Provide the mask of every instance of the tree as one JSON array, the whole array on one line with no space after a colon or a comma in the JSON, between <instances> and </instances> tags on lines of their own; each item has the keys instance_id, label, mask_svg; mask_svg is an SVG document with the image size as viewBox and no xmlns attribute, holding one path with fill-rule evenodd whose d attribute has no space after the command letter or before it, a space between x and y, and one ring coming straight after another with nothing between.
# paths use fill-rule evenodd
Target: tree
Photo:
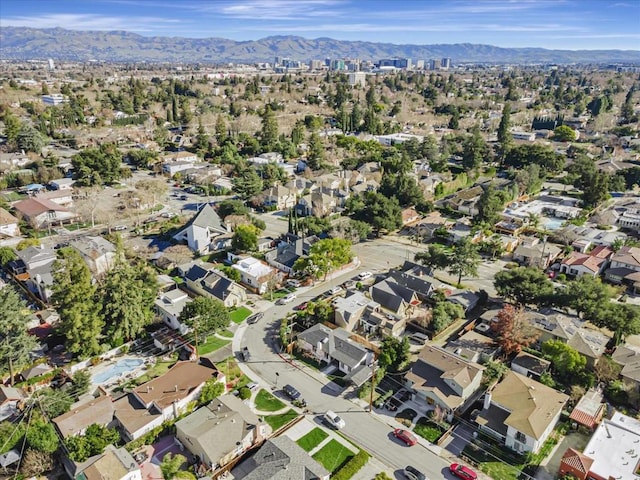
<instances>
[{"instance_id":1,"label":"tree","mask_svg":"<svg viewBox=\"0 0 640 480\"><path fill-rule=\"evenodd\" d=\"M392 336L388 336L383 339L378 359L380 367L389 372L397 372L403 369L404 367L410 359L410 347L408 337L403 337L402 340Z\"/></svg>"},{"instance_id":2,"label":"tree","mask_svg":"<svg viewBox=\"0 0 640 480\"><path fill-rule=\"evenodd\" d=\"M142 168L146 169L150 168L154 165L159 162L159 156L158 152L152 150L142 149L132 149L127 152L129 163L133 165L137 168Z\"/></svg>"},{"instance_id":3,"label":"tree","mask_svg":"<svg viewBox=\"0 0 640 480\"><path fill-rule=\"evenodd\" d=\"M599 170L594 172L583 180L584 184L582 199L585 208L595 208L605 201L610 198L610 187L611 177L606 171L605 173Z\"/></svg>"},{"instance_id":4,"label":"tree","mask_svg":"<svg viewBox=\"0 0 640 480\"><path fill-rule=\"evenodd\" d=\"M609 303L603 305L588 317L593 324L599 327L606 328L614 332L614 344L618 346L628 335L632 335L640 333L640 308L635 305Z\"/></svg>"},{"instance_id":5,"label":"tree","mask_svg":"<svg viewBox=\"0 0 640 480\"><path fill-rule=\"evenodd\" d=\"M378 192L365 192L360 196L351 196L347 202L346 209L354 219L366 222L371 225L375 232L379 235L384 231L392 231L402 227L401 209L396 197L388 198Z\"/></svg>"},{"instance_id":6,"label":"tree","mask_svg":"<svg viewBox=\"0 0 640 480\"><path fill-rule=\"evenodd\" d=\"M508 195L508 191L504 190L498 190L491 184L485 188L477 203L478 214L474 220L478 222L484 222L492 225L498 222L502 211L506 202L512 199Z\"/></svg>"},{"instance_id":7,"label":"tree","mask_svg":"<svg viewBox=\"0 0 640 480\"><path fill-rule=\"evenodd\" d=\"M554 129L554 133L553 138L555 141L562 142L568 142L575 141L577 137L575 130L568 126L564 125L560 125Z\"/></svg>"},{"instance_id":8,"label":"tree","mask_svg":"<svg viewBox=\"0 0 640 480\"><path fill-rule=\"evenodd\" d=\"M307 257L303 257L297 260L293 267L295 271L303 271L311 274L316 278L327 275L331 271L349 263L352 259L351 244L348 240L336 238L324 239L317 242L312 246Z\"/></svg>"},{"instance_id":9,"label":"tree","mask_svg":"<svg viewBox=\"0 0 640 480\"><path fill-rule=\"evenodd\" d=\"M489 360L483 365L485 368L482 374L482 382L483 386L488 387L495 383L499 383L505 375L509 372L509 368L504 362L498 361L493 361Z\"/></svg>"},{"instance_id":10,"label":"tree","mask_svg":"<svg viewBox=\"0 0 640 480\"><path fill-rule=\"evenodd\" d=\"M442 331L457 320L464 317L464 309L458 304L446 301L437 302L432 311L432 315L431 328L436 334Z\"/></svg>"},{"instance_id":11,"label":"tree","mask_svg":"<svg viewBox=\"0 0 640 480\"><path fill-rule=\"evenodd\" d=\"M534 143L535 144L524 144L515 146L507 152L504 163L508 167L519 169L531 164L535 164L539 165L542 173L546 175L550 173L553 174L560 173L564 167L565 163L565 159L563 155L555 152L552 147Z\"/></svg>"},{"instance_id":12,"label":"tree","mask_svg":"<svg viewBox=\"0 0 640 480\"><path fill-rule=\"evenodd\" d=\"M58 259L53 265L53 289L52 302L56 307L60 317L60 329L67 339L66 345L69 351L81 357L89 357L101 352L100 338L104 322L95 298L96 289L89 269L78 252L72 248L67 247L58 250Z\"/></svg>"},{"instance_id":13,"label":"tree","mask_svg":"<svg viewBox=\"0 0 640 480\"><path fill-rule=\"evenodd\" d=\"M497 273L494 278L494 285L498 294L508 300L522 307L530 305L540 305L553 294L553 285L547 276L541 271L534 267L518 267L510 270L503 270Z\"/></svg>"},{"instance_id":14,"label":"tree","mask_svg":"<svg viewBox=\"0 0 640 480\"><path fill-rule=\"evenodd\" d=\"M8 110L6 110L3 117L4 127L5 125L4 134L7 139L7 143L11 149L17 147L17 143L18 135L21 130L22 124L18 117L16 116Z\"/></svg>"},{"instance_id":15,"label":"tree","mask_svg":"<svg viewBox=\"0 0 640 480\"><path fill-rule=\"evenodd\" d=\"M16 245L16 249L17 251L21 251L26 249L31 246L38 247L42 244L38 238L27 238L23 240L22 240Z\"/></svg>"},{"instance_id":16,"label":"tree","mask_svg":"<svg viewBox=\"0 0 640 480\"><path fill-rule=\"evenodd\" d=\"M114 429L110 429L98 424L93 424L88 427L83 435L70 436L65 439L65 444L69 454L69 458L77 462L83 462L89 457L103 453L107 445L116 443L120 439L118 432Z\"/></svg>"},{"instance_id":17,"label":"tree","mask_svg":"<svg viewBox=\"0 0 640 480\"><path fill-rule=\"evenodd\" d=\"M221 219L224 221L225 218L230 215L246 215L249 213L249 209L246 207L242 201L229 199L230 200L223 200L217 204L217 212Z\"/></svg>"},{"instance_id":18,"label":"tree","mask_svg":"<svg viewBox=\"0 0 640 480\"><path fill-rule=\"evenodd\" d=\"M122 174L121 167L122 155L118 150L115 144L108 144L104 143L97 148L87 148L71 158L76 180L78 186L86 186L99 185L103 183L111 183L120 178Z\"/></svg>"},{"instance_id":19,"label":"tree","mask_svg":"<svg viewBox=\"0 0 640 480\"><path fill-rule=\"evenodd\" d=\"M54 460L51 454L29 448L22 459L20 471L26 477L35 477L52 470L54 466Z\"/></svg>"},{"instance_id":20,"label":"tree","mask_svg":"<svg viewBox=\"0 0 640 480\"><path fill-rule=\"evenodd\" d=\"M437 244L432 244L428 246L426 250L415 254L415 261L420 263L431 270L447 268L448 262L448 255L444 248Z\"/></svg>"},{"instance_id":21,"label":"tree","mask_svg":"<svg viewBox=\"0 0 640 480\"><path fill-rule=\"evenodd\" d=\"M0 324L0 365L8 365L9 373L9 383L13 384L15 368L26 365L30 360L30 352L37 347L37 342L35 338L29 334L26 326L29 320L25 303L11 286L6 286L0 290Z\"/></svg>"},{"instance_id":22,"label":"tree","mask_svg":"<svg viewBox=\"0 0 640 480\"><path fill-rule=\"evenodd\" d=\"M49 418L55 418L69 411L74 400L68 393L60 389L44 388L37 391L35 395L35 398L40 406L47 416Z\"/></svg>"},{"instance_id":23,"label":"tree","mask_svg":"<svg viewBox=\"0 0 640 480\"><path fill-rule=\"evenodd\" d=\"M508 304L497 314L497 322L492 323L492 329L496 334L497 343L502 349L505 355L508 356L520 352L523 347L527 347L536 341L539 335L536 330L527 320L523 309Z\"/></svg>"},{"instance_id":24,"label":"tree","mask_svg":"<svg viewBox=\"0 0 640 480\"><path fill-rule=\"evenodd\" d=\"M135 185L135 187L151 204L154 208L157 204L157 203L162 201L168 192L168 186L166 181L158 179L139 180Z\"/></svg>"},{"instance_id":25,"label":"tree","mask_svg":"<svg viewBox=\"0 0 640 480\"><path fill-rule=\"evenodd\" d=\"M200 155L204 155L209 149L209 138L204 127L202 123L202 119L199 118L197 131L196 138L194 146Z\"/></svg>"},{"instance_id":26,"label":"tree","mask_svg":"<svg viewBox=\"0 0 640 480\"><path fill-rule=\"evenodd\" d=\"M91 380L91 375L88 370L81 370L74 374L72 379L73 387L73 395L76 400L81 396L87 393L92 383Z\"/></svg>"},{"instance_id":27,"label":"tree","mask_svg":"<svg viewBox=\"0 0 640 480\"><path fill-rule=\"evenodd\" d=\"M512 135L510 131L511 125L510 117L511 111L511 107L510 103L506 102L503 108L501 120L498 128L497 135L498 142L500 143L500 151L501 149L500 162L504 157L505 152L509 150L513 143L513 139Z\"/></svg>"},{"instance_id":28,"label":"tree","mask_svg":"<svg viewBox=\"0 0 640 480\"><path fill-rule=\"evenodd\" d=\"M598 360L593 369L595 375L599 383L603 383L607 384L617 379L618 379L622 366L617 363L608 356L603 354Z\"/></svg>"},{"instance_id":29,"label":"tree","mask_svg":"<svg viewBox=\"0 0 640 480\"><path fill-rule=\"evenodd\" d=\"M489 147L482 137L478 128L474 128L473 134L466 139L463 146L462 161L463 166L468 169L477 169L489 156Z\"/></svg>"},{"instance_id":30,"label":"tree","mask_svg":"<svg viewBox=\"0 0 640 480\"><path fill-rule=\"evenodd\" d=\"M401 207L419 205L424 203L424 195L416 180L413 176L403 172L392 174L389 173L383 176L380 186L379 192L388 197L395 197L398 201Z\"/></svg>"},{"instance_id":31,"label":"tree","mask_svg":"<svg viewBox=\"0 0 640 480\"><path fill-rule=\"evenodd\" d=\"M215 379L211 379L206 382L201 391L199 399L199 404L207 404L224 393L225 391L225 385L221 382Z\"/></svg>"},{"instance_id":32,"label":"tree","mask_svg":"<svg viewBox=\"0 0 640 480\"><path fill-rule=\"evenodd\" d=\"M255 169L251 168L246 168L237 176L233 178L232 183L233 181L234 190L243 200L247 200L261 192L263 189L263 182Z\"/></svg>"},{"instance_id":33,"label":"tree","mask_svg":"<svg viewBox=\"0 0 640 480\"><path fill-rule=\"evenodd\" d=\"M0 247L0 267L5 267L8 263L17 259L18 257L15 251L10 247Z\"/></svg>"},{"instance_id":34,"label":"tree","mask_svg":"<svg viewBox=\"0 0 640 480\"><path fill-rule=\"evenodd\" d=\"M478 252L478 247L467 238L465 238L453 246L451 254L449 256L449 263L447 267L448 272L455 275L458 275L458 286L460 283L463 275L470 276L478 275L477 274L478 267L481 261L481 258Z\"/></svg>"},{"instance_id":35,"label":"tree","mask_svg":"<svg viewBox=\"0 0 640 480\"><path fill-rule=\"evenodd\" d=\"M232 239L232 250L243 252L250 251L254 251L257 249L258 233L258 229L252 225L238 225L235 229Z\"/></svg>"},{"instance_id":36,"label":"tree","mask_svg":"<svg viewBox=\"0 0 640 480\"><path fill-rule=\"evenodd\" d=\"M617 292L616 288L603 283L599 278L586 275L582 275L573 281L569 282L566 294L569 306L578 312L579 316L584 316L587 320L597 321L604 309L609 306L611 298L615 296Z\"/></svg>"},{"instance_id":37,"label":"tree","mask_svg":"<svg viewBox=\"0 0 640 480\"><path fill-rule=\"evenodd\" d=\"M160 469L164 480L172 480L175 478L179 478L178 474L180 471L182 466L186 463L186 458L182 455L169 453L164 456L160 465Z\"/></svg>"},{"instance_id":38,"label":"tree","mask_svg":"<svg viewBox=\"0 0 640 480\"><path fill-rule=\"evenodd\" d=\"M129 264L121 254L112 269L108 271L97 292L101 307L101 315L104 320L106 331L106 335L112 345L120 345L125 342L136 338L152 320L154 316L154 303L157 290L156 272L144 264Z\"/></svg>"},{"instance_id":39,"label":"tree","mask_svg":"<svg viewBox=\"0 0 640 480\"><path fill-rule=\"evenodd\" d=\"M267 105L262 116L262 126L260 135L261 145L264 151L272 151L277 150L278 138L278 124L274 113L269 105Z\"/></svg>"},{"instance_id":40,"label":"tree","mask_svg":"<svg viewBox=\"0 0 640 480\"><path fill-rule=\"evenodd\" d=\"M542 344L542 353L551 359L553 369L561 378L568 379L573 375L582 373L586 365L586 358L570 346L559 340L548 340Z\"/></svg>"},{"instance_id":41,"label":"tree","mask_svg":"<svg viewBox=\"0 0 640 480\"><path fill-rule=\"evenodd\" d=\"M317 170L321 168L325 161L325 148L321 138L316 132L312 132L309 141L309 147L307 157L307 163L309 167L313 170Z\"/></svg>"},{"instance_id":42,"label":"tree","mask_svg":"<svg viewBox=\"0 0 640 480\"><path fill-rule=\"evenodd\" d=\"M207 335L226 328L230 322L229 312L222 302L214 298L201 296L196 298L191 302L185 305L179 317L180 322L196 329L198 335Z\"/></svg>"},{"instance_id":43,"label":"tree","mask_svg":"<svg viewBox=\"0 0 640 480\"><path fill-rule=\"evenodd\" d=\"M39 420L32 423L27 430L26 437L28 445L32 448L41 452L48 453L52 453L56 451L58 447L58 442L59 440L54 427L51 423L46 422L43 420Z\"/></svg>"},{"instance_id":44,"label":"tree","mask_svg":"<svg viewBox=\"0 0 640 480\"><path fill-rule=\"evenodd\" d=\"M19 149L40 154L45 144L45 140L41 133L32 126L27 124L23 124L20 129L17 136L17 146Z\"/></svg>"}]
</instances>

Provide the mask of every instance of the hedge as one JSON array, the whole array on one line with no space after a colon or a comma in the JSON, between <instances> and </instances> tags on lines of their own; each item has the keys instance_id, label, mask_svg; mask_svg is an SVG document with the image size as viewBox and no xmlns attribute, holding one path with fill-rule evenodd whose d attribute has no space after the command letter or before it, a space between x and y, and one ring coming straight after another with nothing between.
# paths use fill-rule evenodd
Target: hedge
<instances>
[{"instance_id":1,"label":"hedge","mask_svg":"<svg viewBox=\"0 0 640 480\"><path fill-rule=\"evenodd\" d=\"M332 476L332 480L348 480L352 477L369 461L370 455L366 451L361 449L358 453L354 456L344 465Z\"/></svg>"}]
</instances>

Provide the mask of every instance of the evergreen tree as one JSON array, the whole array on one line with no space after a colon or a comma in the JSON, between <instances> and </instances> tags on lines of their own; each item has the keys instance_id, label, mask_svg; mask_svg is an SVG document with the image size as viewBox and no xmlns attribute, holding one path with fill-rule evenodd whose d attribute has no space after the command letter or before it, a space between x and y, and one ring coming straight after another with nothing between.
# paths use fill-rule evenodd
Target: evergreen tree
<instances>
[{"instance_id":1,"label":"evergreen tree","mask_svg":"<svg viewBox=\"0 0 640 480\"><path fill-rule=\"evenodd\" d=\"M510 103L506 102L503 108L502 117L498 129L497 134L497 138L500 145L499 159L501 162L504 157L505 152L509 150L513 142L512 135L510 131L511 125L510 116L511 112L511 108Z\"/></svg>"},{"instance_id":2,"label":"evergreen tree","mask_svg":"<svg viewBox=\"0 0 640 480\"><path fill-rule=\"evenodd\" d=\"M317 170L321 168L324 163L325 157L325 150L324 145L319 135L315 131L310 135L309 148L307 159L307 163L309 167L313 170Z\"/></svg>"},{"instance_id":3,"label":"evergreen tree","mask_svg":"<svg viewBox=\"0 0 640 480\"><path fill-rule=\"evenodd\" d=\"M196 137L195 146L198 152L202 155L209 150L209 138L206 132L202 123L201 119L199 119L198 129Z\"/></svg>"},{"instance_id":4,"label":"evergreen tree","mask_svg":"<svg viewBox=\"0 0 640 480\"><path fill-rule=\"evenodd\" d=\"M272 151L277 150L278 138L278 124L274 113L269 105L267 105L262 116L262 127L260 136L261 146L264 151Z\"/></svg>"},{"instance_id":5,"label":"evergreen tree","mask_svg":"<svg viewBox=\"0 0 640 480\"><path fill-rule=\"evenodd\" d=\"M224 119L222 115L218 115L215 126L215 134L218 145L222 145L226 140L228 136L227 126Z\"/></svg>"},{"instance_id":6,"label":"evergreen tree","mask_svg":"<svg viewBox=\"0 0 640 480\"><path fill-rule=\"evenodd\" d=\"M9 383L13 383L15 368L26 365L30 360L30 352L37 347L37 340L28 333L26 326L29 320L28 316L25 312L27 311L26 306L12 286L6 286L0 290L0 337L0 365L7 365L9 370Z\"/></svg>"},{"instance_id":7,"label":"evergreen tree","mask_svg":"<svg viewBox=\"0 0 640 480\"><path fill-rule=\"evenodd\" d=\"M78 252L74 249L67 247L58 251L58 258L53 266L53 293L52 300L60 316L60 328L67 340L66 344L69 351L81 357L89 357L101 352L100 340L104 322L95 299L96 288L93 282L89 269Z\"/></svg>"}]
</instances>

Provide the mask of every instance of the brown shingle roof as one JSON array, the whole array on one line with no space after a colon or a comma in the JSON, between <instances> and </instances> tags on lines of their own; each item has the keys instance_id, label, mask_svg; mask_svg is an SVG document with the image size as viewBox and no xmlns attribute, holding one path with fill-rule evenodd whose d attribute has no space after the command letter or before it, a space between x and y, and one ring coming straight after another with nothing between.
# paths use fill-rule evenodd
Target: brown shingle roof
<instances>
[{"instance_id":1,"label":"brown shingle roof","mask_svg":"<svg viewBox=\"0 0 640 480\"><path fill-rule=\"evenodd\" d=\"M54 211L69 212L69 210L49 200L31 198L15 203L14 208L20 213L29 217L33 217L49 211Z\"/></svg>"},{"instance_id":2,"label":"brown shingle roof","mask_svg":"<svg viewBox=\"0 0 640 480\"><path fill-rule=\"evenodd\" d=\"M134 393L147 407L154 403L159 407L163 409L175 402L181 400L194 390L211 378L216 378L219 372L216 368L189 361L183 361L175 364L167 373L148 382L134 389Z\"/></svg>"},{"instance_id":3,"label":"brown shingle roof","mask_svg":"<svg viewBox=\"0 0 640 480\"><path fill-rule=\"evenodd\" d=\"M0 225L9 225L13 224L18 223L18 219L6 210L2 208L0 208Z\"/></svg>"},{"instance_id":4,"label":"brown shingle roof","mask_svg":"<svg viewBox=\"0 0 640 480\"><path fill-rule=\"evenodd\" d=\"M85 403L66 413L53 419L53 420L63 437L73 436L82 432L89 426L94 423L105 426L113 420L114 408L111 397L107 396L102 396L89 402Z\"/></svg>"},{"instance_id":5,"label":"brown shingle roof","mask_svg":"<svg viewBox=\"0 0 640 480\"><path fill-rule=\"evenodd\" d=\"M562 409L569 397L534 380L509 370L505 377L494 389L491 393L491 401L511 412L504 423L531 437L539 439L550 423Z\"/></svg>"}]
</instances>

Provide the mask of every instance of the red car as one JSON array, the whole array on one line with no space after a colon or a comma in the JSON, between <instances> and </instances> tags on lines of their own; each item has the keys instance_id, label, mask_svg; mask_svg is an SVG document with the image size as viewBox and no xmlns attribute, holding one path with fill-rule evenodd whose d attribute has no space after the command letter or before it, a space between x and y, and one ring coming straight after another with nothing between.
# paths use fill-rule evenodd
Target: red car
<instances>
[{"instance_id":1,"label":"red car","mask_svg":"<svg viewBox=\"0 0 640 480\"><path fill-rule=\"evenodd\" d=\"M294 307L294 310L298 311L302 311L306 309L308 306L308 302L304 302L304 303L298 305Z\"/></svg>"},{"instance_id":2,"label":"red car","mask_svg":"<svg viewBox=\"0 0 640 480\"><path fill-rule=\"evenodd\" d=\"M450 472L459 478L463 480L477 480L477 474L467 466L460 464L454 463L450 465Z\"/></svg>"},{"instance_id":3,"label":"red car","mask_svg":"<svg viewBox=\"0 0 640 480\"><path fill-rule=\"evenodd\" d=\"M410 432L406 430L402 429L396 429L392 432L394 436L403 442L408 446L412 446L416 444L417 440L415 436Z\"/></svg>"}]
</instances>

